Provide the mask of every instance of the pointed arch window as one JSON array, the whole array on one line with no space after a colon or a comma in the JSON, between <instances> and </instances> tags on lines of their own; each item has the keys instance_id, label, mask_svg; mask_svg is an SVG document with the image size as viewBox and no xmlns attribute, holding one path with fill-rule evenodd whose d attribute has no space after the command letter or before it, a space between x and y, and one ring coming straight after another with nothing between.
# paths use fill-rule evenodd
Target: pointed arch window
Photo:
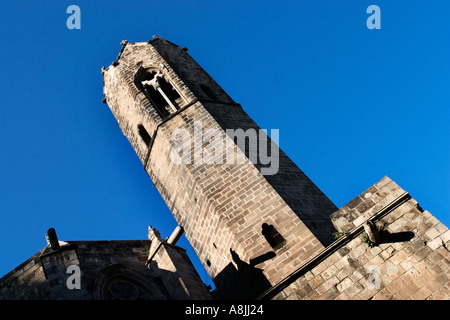
<instances>
[{"instance_id":1,"label":"pointed arch window","mask_svg":"<svg viewBox=\"0 0 450 320\"><path fill-rule=\"evenodd\" d=\"M152 103L162 118L166 118L171 114L178 111L180 108L180 104L182 101L180 94L172 84L165 79L161 71L155 70L145 69L141 67L136 74L135 79L135 84L146 96Z\"/></svg>"}]
</instances>

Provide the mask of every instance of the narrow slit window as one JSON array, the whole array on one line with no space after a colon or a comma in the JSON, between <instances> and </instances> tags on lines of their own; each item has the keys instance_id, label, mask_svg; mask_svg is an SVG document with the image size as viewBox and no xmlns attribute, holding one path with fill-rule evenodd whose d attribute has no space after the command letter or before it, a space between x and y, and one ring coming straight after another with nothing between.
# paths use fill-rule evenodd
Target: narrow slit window
<instances>
[{"instance_id":1,"label":"narrow slit window","mask_svg":"<svg viewBox=\"0 0 450 320\"><path fill-rule=\"evenodd\" d=\"M138 131L140 136L146 145L149 146L151 141L151 138L149 134L146 129L145 129L143 125L139 124L138 127Z\"/></svg>"},{"instance_id":2,"label":"narrow slit window","mask_svg":"<svg viewBox=\"0 0 450 320\"><path fill-rule=\"evenodd\" d=\"M267 223L263 223L265 224L262 224L262 234L273 249L277 249L281 247L285 244L285 240L281 234L272 226L274 225L268 225Z\"/></svg>"}]
</instances>

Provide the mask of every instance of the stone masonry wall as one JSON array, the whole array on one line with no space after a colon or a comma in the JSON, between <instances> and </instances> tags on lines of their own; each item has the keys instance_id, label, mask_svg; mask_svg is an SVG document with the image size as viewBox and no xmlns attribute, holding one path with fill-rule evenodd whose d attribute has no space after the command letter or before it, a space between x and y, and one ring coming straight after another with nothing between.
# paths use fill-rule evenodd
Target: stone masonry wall
<instances>
[{"instance_id":1,"label":"stone masonry wall","mask_svg":"<svg viewBox=\"0 0 450 320\"><path fill-rule=\"evenodd\" d=\"M186 254L184 250L176 246L170 246L163 252L171 258L156 257L157 265L150 270L146 265L149 251L150 241L146 240L127 240L125 241L72 241L62 244L60 250L53 250L48 246L37 253L16 268L0 279L0 300L79 300L110 299L112 287L116 281L123 281L133 289L141 298L154 300L169 299L191 299L210 298L209 294ZM78 266L80 271L80 289L68 289L67 282L72 273L67 272L70 265ZM122 297L130 300L134 296ZM120 289L117 294L121 294Z\"/></svg>"},{"instance_id":2,"label":"stone masonry wall","mask_svg":"<svg viewBox=\"0 0 450 320\"><path fill-rule=\"evenodd\" d=\"M382 226L381 244L371 247L364 243L361 232L347 240L337 239L345 244L332 249L328 255L316 263L313 267L298 271L296 280L291 279L289 284L272 292L272 299L303 299L307 300L326 299L351 299L355 300L408 299L420 300L425 299L450 299L450 230L427 211L423 211L414 199L409 199L379 220L377 225ZM404 192L400 187L386 177L332 215L334 223L339 226L338 230L350 232L374 215Z\"/></svg>"},{"instance_id":3,"label":"stone masonry wall","mask_svg":"<svg viewBox=\"0 0 450 320\"><path fill-rule=\"evenodd\" d=\"M49 295L50 289L49 283L46 281L43 269L40 262L40 255L43 253L44 249L42 249L23 263L12 270L0 279L0 299L38 299L46 297Z\"/></svg>"},{"instance_id":4,"label":"stone masonry wall","mask_svg":"<svg viewBox=\"0 0 450 320\"><path fill-rule=\"evenodd\" d=\"M164 121L143 93L134 85L135 75L140 67L147 68L158 68L164 75L176 88L186 102L180 103L179 107L182 108L197 98L211 99L201 88L207 87L215 94L215 98L223 102L234 102L201 67L181 48L162 38L157 38L148 42L130 43L126 42L122 43L123 48L117 60L106 69L102 69L104 88L104 98L115 117L122 131L133 147L142 163L145 164L148 148L138 134L138 124L143 125L150 136L154 136L157 126ZM177 63L173 63L176 59Z\"/></svg>"},{"instance_id":5,"label":"stone masonry wall","mask_svg":"<svg viewBox=\"0 0 450 320\"><path fill-rule=\"evenodd\" d=\"M143 163L147 172L177 221L184 229L187 238L218 288L223 284L232 289L234 283L247 279L268 285L275 284L290 273L295 267L323 248L328 243L334 229L327 216L337 209L333 204L284 153L280 152L280 170L271 178L264 177L257 166L250 162L246 150L240 150L225 133L226 129L260 129L251 119L183 49L161 38L146 43L126 44L116 63L104 70L104 91L107 102L117 121ZM185 129L195 140L195 123L200 123L204 130L212 129L225 134L222 141L226 146L229 140L234 147L231 151L236 158L244 160L242 164L213 164L204 162L188 164L175 164L170 155L180 142L173 139L173 134L179 129ZM143 95L136 87L132 79L140 66L160 66L167 81L171 82L186 99L187 104L165 121L155 116L150 104L142 99ZM271 247L262 234L263 223L271 225L285 238L285 244L275 249ZM143 123L153 138L149 151L136 134L138 123ZM202 149L214 147L218 140L187 142L191 148L191 143L199 143ZM244 269L253 276L240 277Z\"/></svg>"},{"instance_id":6,"label":"stone masonry wall","mask_svg":"<svg viewBox=\"0 0 450 320\"><path fill-rule=\"evenodd\" d=\"M229 139L234 147L225 149L236 157L234 163L208 163L200 158L204 150L213 150L220 146L219 139L205 140L203 135L196 136L199 123L203 132L212 129L219 133L229 129L260 129L257 125L183 49L159 37L144 43L125 43L118 59L109 67L103 70L105 99L123 131L141 160L147 172L180 226L184 228L186 236L216 285L217 297L236 297L242 286L258 288L263 291L272 286L271 293L282 290L278 297L304 297L300 292L305 290L319 298L354 297L350 287L358 289L364 281L359 275L363 270L388 268L390 277L382 282L383 288L389 286L394 271L403 272L396 264L372 260L376 256L384 261L403 251L414 257L429 249L438 254L447 252L444 244L436 247L439 240L427 238L418 222L430 213L420 211L412 198L380 219L386 223L384 233L389 241L365 252L355 233L365 221L391 205L404 191L387 177L339 210L301 170L280 150L279 172L272 176L263 176L259 170L261 165L249 162L249 150L238 148L230 136L225 135L221 142L227 147ZM134 83L134 76L140 67L158 68L185 100L180 109L163 120L155 112L152 105ZM262 224L271 224L285 240L282 246L272 247L262 234ZM299 278L309 282L312 273L315 280L293 295L295 284L284 288L287 279ZM138 124L143 124L152 137L151 144L147 147L137 133ZM321 268L317 261L322 259L324 264L335 258L340 255L339 264L331 263L327 274L313 274ZM184 163L174 163L173 150L190 149L191 154L183 152ZM339 242L333 242L332 235L335 229L346 234ZM182 128L189 138L174 139L174 133ZM446 239L442 225L433 231ZM310 270L304 274L296 271L305 264ZM406 221L403 231L394 232L397 226ZM200 146L200 154L195 154L195 145ZM255 297L255 292L248 292L247 298ZM343 274L351 269L353 277ZM237 159L244 159L243 163L236 165ZM402 215L406 209L415 211ZM338 270L339 274L334 274L329 270ZM415 238L403 240L412 234ZM421 242L427 249L419 248Z\"/></svg>"},{"instance_id":7,"label":"stone masonry wall","mask_svg":"<svg viewBox=\"0 0 450 320\"><path fill-rule=\"evenodd\" d=\"M223 273L228 269L239 271L239 264L235 263L236 258L256 269L262 269L267 280L273 284L289 273L295 265L304 261L311 255L324 247L253 164L247 160L242 164L208 164L204 163L178 164L171 160L171 153L176 143L171 138L172 133L179 128L185 128L193 138L195 121L201 122L204 130L215 129L220 132L221 128L200 102L193 105L161 126L153 144L147 171L178 223L184 228L186 236L213 280L220 287L219 279L223 279L223 283L229 284L234 281ZM286 244L275 251L268 243L262 234L262 223L272 224L286 240ZM250 265L252 260L272 252L273 256L262 261L257 265ZM245 157L240 149L235 149L236 158ZM231 139L225 136L224 141ZM200 142L204 147L206 142Z\"/></svg>"},{"instance_id":8,"label":"stone masonry wall","mask_svg":"<svg viewBox=\"0 0 450 320\"><path fill-rule=\"evenodd\" d=\"M0 299L83 299L93 299L92 286L102 269L113 264L122 264L132 266L145 265L146 258L149 241L132 240L130 241L73 241L61 246L60 250L53 251L49 246L43 249L0 279ZM81 289L68 289L66 282L71 274L67 272L67 268L72 265L80 266L81 275Z\"/></svg>"},{"instance_id":9,"label":"stone masonry wall","mask_svg":"<svg viewBox=\"0 0 450 320\"><path fill-rule=\"evenodd\" d=\"M210 300L211 298L210 294L191 262L185 250L179 247L166 243L162 243L162 245L157 252L154 259L154 274L160 276L167 290L171 293L172 298L176 300L186 300L190 299L197 300Z\"/></svg>"}]
</instances>

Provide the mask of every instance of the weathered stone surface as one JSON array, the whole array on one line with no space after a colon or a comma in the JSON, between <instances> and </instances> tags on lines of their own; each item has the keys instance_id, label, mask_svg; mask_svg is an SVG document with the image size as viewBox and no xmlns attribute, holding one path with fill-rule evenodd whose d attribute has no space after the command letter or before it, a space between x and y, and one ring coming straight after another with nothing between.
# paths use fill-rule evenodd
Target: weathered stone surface
<instances>
[{"instance_id":1,"label":"weathered stone surface","mask_svg":"<svg viewBox=\"0 0 450 320\"><path fill-rule=\"evenodd\" d=\"M151 266L146 268L150 240L120 240L118 241L70 241L58 250L51 250L50 246L43 249L0 279L0 300L74 300L111 299L146 299L150 300L183 299L211 299L209 293L186 254L185 250L173 245L164 245L160 246ZM80 288L70 288L67 284L74 272L68 272L70 266L78 266L80 271Z\"/></svg>"},{"instance_id":2,"label":"weathered stone surface","mask_svg":"<svg viewBox=\"0 0 450 320\"><path fill-rule=\"evenodd\" d=\"M386 215L380 221L390 232L380 232L381 238L380 244L370 249L366 244L362 243L359 235L336 251L344 257L337 261L334 254L325 259L315 267L307 272L315 277L307 279L313 291L306 296L299 296L297 292L286 289L280 292L289 299L289 293L296 294L299 299L310 297L317 299L329 298L334 296L326 294L330 286L325 289L324 284L318 281L329 275L331 269L337 269L336 274L340 282L335 285L340 294L332 299L370 299L379 300L394 299L398 300L411 299L450 299L450 253L445 244L448 240L448 229L438 221L427 211L422 212L414 199L410 199ZM397 195L404 191L385 177L362 195L331 215L334 221L346 220L350 230L354 220L360 217L370 218L375 212L370 210L380 203L388 205L387 199L396 199L392 194ZM364 199L371 199L376 205L367 207L369 212L358 212L353 209L362 205ZM418 219L429 222L425 228L423 224L411 224L407 222ZM306 281L306 277L301 277L296 281Z\"/></svg>"},{"instance_id":3,"label":"weathered stone surface","mask_svg":"<svg viewBox=\"0 0 450 320\"><path fill-rule=\"evenodd\" d=\"M249 138L247 145L239 145L229 130L258 131L259 127L192 58L184 49L157 36L153 41L138 43L124 42L118 58L110 67L102 69L104 84L104 99L156 187L216 285L214 298L268 298L280 300L361 299L450 299L449 249L450 235L449 229L427 211L423 211L415 200L389 178L385 177L338 210L311 180L277 147L272 151L279 155L275 174L263 175L266 164L259 158L254 162L254 147L271 146L270 140L263 142ZM115 291L113 281L126 276L127 297L154 299L206 299L211 298L183 250L164 240L151 228L150 241L73 241L56 251L42 250L0 280L0 297L7 299L93 299L122 298L123 290ZM67 288L67 267L74 264L82 267L82 289L74 291ZM204 154L213 159L220 147L233 159L230 163L205 161ZM221 139L196 135L201 128L201 134L219 131ZM184 148L177 163L173 157L175 148ZM367 227L370 220L378 224L379 234ZM180 130L191 139L182 140L176 135ZM365 225L370 239L362 237ZM342 237L333 242L333 233Z\"/></svg>"},{"instance_id":4,"label":"weathered stone surface","mask_svg":"<svg viewBox=\"0 0 450 320\"><path fill-rule=\"evenodd\" d=\"M249 161L253 155L250 151L253 142L241 147L229 136L230 130L260 130L259 126L249 117L239 104L235 103L205 71L181 48L161 38L143 43L127 43L116 63L104 70L104 94L108 105L157 188L177 221L185 229L185 235L216 285L218 295L234 297L241 293L240 286L252 287L255 279L244 285L245 279L256 277L266 286L276 284L333 240L332 234L335 230L328 216L337 209L334 205L306 175L276 146L278 169L273 175L263 175L262 170L265 166L259 158L255 162ZM161 116L156 110L155 101L151 102L136 84L136 76L141 69L155 70L165 78L182 97L177 102L179 109L168 116ZM214 130L221 133L227 150L236 160L231 163L218 164L196 161L194 145L198 143L202 150L211 146L210 142L196 136L199 122L203 131ZM183 140L182 144L192 149L190 163L174 163L171 155L178 141L174 141L173 134L181 129L193 139L192 144ZM275 247L262 234L263 223L272 226L283 240ZM150 146L140 137L138 128L141 124L152 138ZM255 268L249 261L258 260L267 258ZM258 139L256 146L261 147ZM241 273L248 274L244 278ZM276 253L269 257L270 252Z\"/></svg>"}]
</instances>

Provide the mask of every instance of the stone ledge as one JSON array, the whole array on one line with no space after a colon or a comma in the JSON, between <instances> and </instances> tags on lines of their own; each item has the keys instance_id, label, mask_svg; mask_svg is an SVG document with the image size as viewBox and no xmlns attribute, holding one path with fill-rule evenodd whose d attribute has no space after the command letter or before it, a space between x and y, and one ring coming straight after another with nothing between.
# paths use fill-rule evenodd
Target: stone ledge
<instances>
[{"instance_id":1,"label":"stone ledge","mask_svg":"<svg viewBox=\"0 0 450 320\"><path fill-rule=\"evenodd\" d=\"M336 229L340 232L347 232L355 227L360 226L365 221L371 218L375 214L406 191L401 188L393 181L389 177L385 176L385 177L335 212L330 215L331 220Z\"/></svg>"}]
</instances>

